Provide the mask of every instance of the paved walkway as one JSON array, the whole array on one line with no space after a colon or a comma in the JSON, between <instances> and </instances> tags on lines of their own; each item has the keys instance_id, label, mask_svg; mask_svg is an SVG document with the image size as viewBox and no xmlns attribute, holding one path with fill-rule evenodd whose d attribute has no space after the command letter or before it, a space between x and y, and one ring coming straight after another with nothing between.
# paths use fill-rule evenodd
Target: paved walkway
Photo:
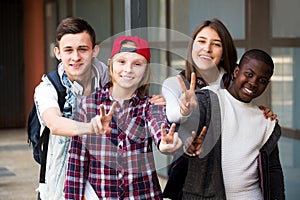
<instances>
[{"instance_id":1,"label":"paved walkway","mask_svg":"<svg viewBox=\"0 0 300 200\"><path fill-rule=\"evenodd\" d=\"M32 154L32 148L27 145L27 134L25 129L0 129L0 200L37 200L37 194L34 189L38 186L39 166L33 159ZM285 178L286 194L287 200L297 200L300 196L299 185L300 187L300 159L299 155L300 145L300 140L296 140L282 137L279 142L280 154ZM161 178L160 182L163 189L165 184L165 179Z\"/></svg>"},{"instance_id":2,"label":"paved walkway","mask_svg":"<svg viewBox=\"0 0 300 200\"><path fill-rule=\"evenodd\" d=\"M39 169L39 165L33 160L31 147L28 146L27 141L26 129L0 129L0 200L33 200L37 199L37 193L34 191L38 184Z\"/></svg>"},{"instance_id":3,"label":"paved walkway","mask_svg":"<svg viewBox=\"0 0 300 200\"><path fill-rule=\"evenodd\" d=\"M32 154L32 148L28 146L27 141L27 133L25 129L0 129L0 200L37 200L37 194L34 189L38 186L39 170L39 166L34 160ZM161 185L163 188L165 184L165 179L160 179Z\"/></svg>"}]
</instances>

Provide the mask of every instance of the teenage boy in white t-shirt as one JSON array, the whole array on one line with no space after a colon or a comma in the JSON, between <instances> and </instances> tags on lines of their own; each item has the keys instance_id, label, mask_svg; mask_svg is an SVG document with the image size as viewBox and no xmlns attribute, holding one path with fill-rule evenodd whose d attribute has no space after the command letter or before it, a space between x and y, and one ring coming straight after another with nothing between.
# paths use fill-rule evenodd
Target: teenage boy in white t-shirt
<instances>
[{"instance_id":1,"label":"teenage boy in white t-shirt","mask_svg":"<svg viewBox=\"0 0 300 200\"><path fill-rule=\"evenodd\" d=\"M195 110L192 112L200 112L199 130L206 126L207 132L203 142L196 138L201 146L201 152L199 156L190 156L188 170L183 189L182 195L182 199L253 199L257 200L262 199L285 199L283 175L279 157L278 143L281 133L280 127L277 122L269 119L265 119L258 107L252 100L262 94L266 88L273 73L274 65L272 58L264 51L257 49L253 49L246 52L242 57L240 63L235 69L233 74L234 76L232 83L228 89L224 89L214 86L208 86L201 90L196 92L199 110ZM183 89L186 89L183 80L179 77ZM192 143L191 147L195 148L197 141Z\"/></svg>"}]
</instances>

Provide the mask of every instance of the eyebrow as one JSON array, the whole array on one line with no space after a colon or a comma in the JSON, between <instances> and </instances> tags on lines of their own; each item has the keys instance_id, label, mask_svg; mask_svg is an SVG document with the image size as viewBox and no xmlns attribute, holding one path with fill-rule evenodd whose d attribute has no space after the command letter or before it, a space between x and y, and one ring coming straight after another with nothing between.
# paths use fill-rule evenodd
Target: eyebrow
<instances>
[{"instance_id":1,"label":"eyebrow","mask_svg":"<svg viewBox=\"0 0 300 200\"><path fill-rule=\"evenodd\" d=\"M81 45L77 47L76 48L89 48L89 46L87 45ZM75 47L69 46L65 46L61 48L65 49L73 48Z\"/></svg>"},{"instance_id":2,"label":"eyebrow","mask_svg":"<svg viewBox=\"0 0 300 200\"><path fill-rule=\"evenodd\" d=\"M208 38L203 36L199 36L194 39L208 39ZM214 41L221 42L221 40L219 39L211 39Z\"/></svg>"},{"instance_id":3,"label":"eyebrow","mask_svg":"<svg viewBox=\"0 0 300 200\"><path fill-rule=\"evenodd\" d=\"M251 71L252 74L258 75L258 73L257 73L254 71L253 71L251 67L249 67L244 69ZM260 75L260 78L264 78L269 79L269 77L268 76L264 76Z\"/></svg>"}]
</instances>

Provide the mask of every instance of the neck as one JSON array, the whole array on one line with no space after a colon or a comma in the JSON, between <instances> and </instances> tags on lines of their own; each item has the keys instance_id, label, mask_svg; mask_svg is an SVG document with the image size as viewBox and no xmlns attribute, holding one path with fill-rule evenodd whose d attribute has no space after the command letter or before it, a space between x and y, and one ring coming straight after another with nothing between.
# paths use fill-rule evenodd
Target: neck
<instances>
[{"instance_id":1,"label":"neck","mask_svg":"<svg viewBox=\"0 0 300 200\"><path fill-rule=\"evenodd\" d=\"M118 87L115 85L113 85L110 89L110 93L113 98L113 99L117 100L120 104L122 104L124 100L130 99L133 94L134 94L135 90L126 89Z\"/></svg>"},{"instance_id":2,"label":"neck","mask_svg":"<svg viewBox=\"0 0 300 200\"><path fill-rule=\"evenodd\" d=\"M214 67L214 68L209 69L205 70L198 70L197 72L198 76L200 74L201 77L209 84L210 84L216 81L219 77L220 73L221 73L219 69Z\"/></svg>"},{"instance_id":3,"label":"neck","mask_svg":"<svg viewBox=\"0 0 300 200\"><path fill-rule=\"evenodd\" d=\"M88 95L93 91L93 86L92 81L93 83L93 79L95 76L95 74L91 67L91 70L87 71L83 76L77 77L75 81L80 84L83 88L83 95L87 96Z\"/></svg>"}]
</instances>

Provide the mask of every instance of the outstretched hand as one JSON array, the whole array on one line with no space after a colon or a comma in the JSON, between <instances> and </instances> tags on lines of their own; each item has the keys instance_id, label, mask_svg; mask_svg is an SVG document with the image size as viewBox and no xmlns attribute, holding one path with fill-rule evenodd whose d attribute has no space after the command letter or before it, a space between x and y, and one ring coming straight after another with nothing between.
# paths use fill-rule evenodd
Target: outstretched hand
<instances>
[{"instance_id":1,"label":"outstretched hand","mask_svg":"<svg viewBox=\"0 0 300 200\"><path fill-rule=\"evenodd\" d=\"M174 122L170 127L168 135L166 132L165 126L166 125L162 124L161 129L162 136L161 137L161 141L159 146L159 150L162 152L173 152L180 148L182 146L182 142L180 138L178 137L178 133L176 132L175 131L176 124Z\"/></svg>"},{"instance_id":2,"label":"outstretched hand","mask_svg":"<svg viewBox=\"0 0 300 200\"><path fill-rule=\"evenodd\" d=\"M266 119L270 118L271 121L276 120L276 123L279 123L279 120L277 118L277 114L273 113L274 112L270 109L264 106L260 105L259 108L264 111L264 115Z\"/></svg>"},{"instance_id":3,"label":"outstretched hand","mask_svg":"<svg viewBox=\"0 0 300 200\"><path fill-rule=\"evenodd\" d=\"M113 113L116 105L116 101L115 103L114 101L111 107L111 108L107 114L105 114L104 106L102 103L100 106L100 115L98 115L93 118L92 117L91 123L93 128L93 132L97 134L110 134L112 130L113 129L109 126L112 119Z\"/></svg>"},{"instance_id":4,"label":"outstretched hand","mask_svg":"<svg viewBox=\"0 0 300 200\"><path fill-rule=\"evenodd\" d=\"M194 109L197 107L197 102L195 93L196 79L196 75L193 71L191 75L190 89L187 89L185 84L181 76L177 76L181 87L183 92L180 98L180 103L179 101L180 107L180 111L183 116L185 116L189 115L192 111Z\"/></svg>"},{"instance_id":5,"label":"outstretched hand","mask_svg":"<svg viewBox=\"0 0 300 200\"><path fill-rule=\"evenodd\" d=\"M196 136L196 132L194 131L192 132L192 136L187 139L184 146L186 154L190 155L191 156L196 156L200 155L201 151L202 143L203 145L204 138L207 132L207 130L206 126L204 126L199 135L200 136Z\"/></svg>"}]
</instances>

